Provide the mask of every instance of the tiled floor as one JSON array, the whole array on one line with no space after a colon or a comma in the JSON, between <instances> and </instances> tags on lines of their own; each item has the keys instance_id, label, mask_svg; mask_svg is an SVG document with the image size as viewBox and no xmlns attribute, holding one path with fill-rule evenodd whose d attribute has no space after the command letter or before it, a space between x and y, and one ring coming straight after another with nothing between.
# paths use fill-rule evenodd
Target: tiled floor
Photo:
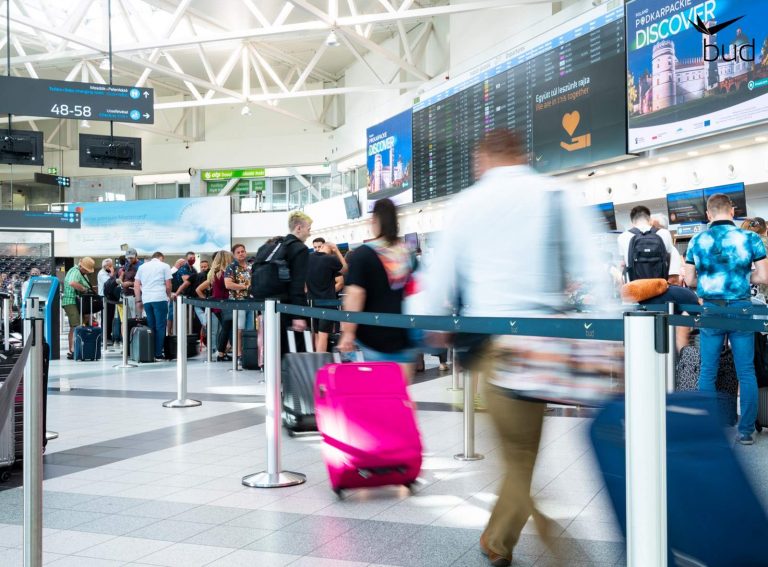
<instances>
[{"instance_id":1,"label":"tiled floor","mask_svg":"<svg viewBox=\"0 0 768 567\"><path fill-rule=\"evenodd\" d=\"M477 414L476 443L485 460L459 463L452 456L462 450L462 414L451 409L450 376L437 377L436 368L412 388L412 395L420 404L419 419L426 450L422 476L413 495L403 488L349 491L341 501L330 491L317 436L283 438L283 468L307 474L307 483L291 488L262 490L242 487L241 477L265 468L266 461L262 383L256 371L230 372L232 366L195 359L189 361L189 396L204 401L200 408L164 409L160 402L176 397L174 363L160 363L124 370L111 368L120 361L116 352L97 363L52 362L47 429L59 432L60 438L49 443L45 458L44 558L46 565L88 567L143 565L191 567L278 566L346 567L382 565L417 566L437 565L480 566L488 564L476 545L491 508L504 467L486 414ZM568 566L624 566L624 546L585 437L589 419L578 417L548 417L534 483L540 508L559 523L559 549ZM22 496L18 476L0 488L0 566L21 565ZM516 551L514 565L545 567L558 563L528 524ZM64 393L58 390L60 376L68 376L73 389ZM752 454L763 453L768 444L760 440Z\"/></svg>"}]
</instances>

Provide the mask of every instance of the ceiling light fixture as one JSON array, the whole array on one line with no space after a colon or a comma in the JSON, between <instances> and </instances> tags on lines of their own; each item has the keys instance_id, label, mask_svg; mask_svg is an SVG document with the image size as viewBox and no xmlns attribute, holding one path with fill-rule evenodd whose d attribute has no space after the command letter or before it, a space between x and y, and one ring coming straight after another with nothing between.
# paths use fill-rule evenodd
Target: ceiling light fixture
<instances>
[{"instance_id":1,"label":"ceiling light fixture","mask_svg":"<svg viewBox=\"0 0 768 567\"><path fill-rule=\"evenodd\" d=\"M665 157L660 157L658 160L659 163L665 163L669 161L669 158Z\"/></svg>"},{"instance_id":2,"label":"ceiling light fixture","mask_svg":"<svg viewBox=\"0 0 768 567\"><path fill-rule=\"evenodd\" d=\"M695 150L694 150L687 152L687 155L691 157L695 157L699 155L699 152Z\"/></svg>"},{"instance_id":3,"label":"ceiling light fixture","mask_svg":"<svg viewBox=\"0 0 768 567\"><path fill-rule=\"evenodd\" d=\"M335 32L336 31L332 29L328 35L326 39L325 44L330 47L336 47L340 45L337 36Z\"/></svg>"},{"instance_id":4,"label":"ceiling light fixture","mask_svg":"<svg viewBox=\"0 0 768 567\"><path fill-rule=\"evenodd\" d=\"M248 104L247 104L243 106L241 110L241 116L251 116L252 112Z\"/></svg>"},{"instance_id":5,"label":"ceiling light fixture","mask_svg":"<svg viewBox=\"0 0 768 567\"><path fill-rule=\"evenodd\" d=\"M723 150L728 150L732 148L732 145L730 144L722 144L718 147Z\"/></svg>"},{"instance_id":6,"label":"ceiling light fixture","mask_svg":"<svg viewBox=\"0 0 768 567\"><path fill-rule=\"evenodd\" d=\"M274 107L278 105L279 104L279 100L277 99L269 99L266 101L268 105Z\"/></svg>"},{"instance_id":7,"label":"ceiling light fixture","mask_svg":"<svg viewBox=\"0 0 768 567\"><path fill-rule=\"evenodd\" d=\"M108 58L103 58L99 65L99 69L104 71L108 71L110 68L110 63Z\"/></svg>"},{"instance_id":8,"label":"ceiling light fixture","mask_svg":"<svg viewBox=\"0 0 768 567\"><path fill-rule=\"evenodd\" d=\"M80 127L83 128L87 129L91 127L89 121L87 120L82 120L80 123Z\"/></svg>"},{"instance_id":9,"label":"ceiling light fixture","mask_svg":"<svg viewBox=\"0 0 768 567\"><path fill-rule=\"evenodd\" d=\"M759 136L755 138L755 141L759 143L763 143L768 142L768 137L763 136Z\"/></svg>"}]
</instances>

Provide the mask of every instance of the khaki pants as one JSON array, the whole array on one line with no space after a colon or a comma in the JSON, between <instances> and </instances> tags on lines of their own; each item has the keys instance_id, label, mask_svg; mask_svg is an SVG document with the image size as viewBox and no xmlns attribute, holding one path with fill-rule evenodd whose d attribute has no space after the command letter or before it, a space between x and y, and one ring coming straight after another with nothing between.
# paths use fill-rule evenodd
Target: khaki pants
<instances>
[{"instance_id":1,"label":"khaki pants","mask_svg":"<svg viewBox=\"0 0 768 567\"><path fill-rule=\"evenodd\" d=\"M518 542L521 531L529 518L533 515L539 529L546 529L548 522L536 509L530 493L534 467L539 447L546 404L542 403L524 401L510 397L502 390L487 384L487 408L499 435L506 466L505 477L494 508L484 533L486 543L492 552L511 558L514 546ZM494 349L489 349L482 363L483 376L487 380Z\"/></svg>"}]
</instances>

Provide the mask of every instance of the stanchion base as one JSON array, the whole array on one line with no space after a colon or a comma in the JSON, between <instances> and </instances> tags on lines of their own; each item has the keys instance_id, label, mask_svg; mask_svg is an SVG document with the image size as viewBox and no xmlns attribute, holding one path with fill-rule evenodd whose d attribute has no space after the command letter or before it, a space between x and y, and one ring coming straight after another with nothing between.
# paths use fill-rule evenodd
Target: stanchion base
<instances>
[{"instance_id":1,"label":"stanchion base","mask_svg":"<svg viewBox=\"0 0 768 567\"><path fill-rule=\"evenodd\" d=\"M236 370L232 368L228 369L228 372L239 372L243 371L243 369L239 367Z\"/></svg>"},{"instance_id":2,"label":"stanchion base","mask_svg":"<svg viewBox=\"0 0 768 567\"><path fill-rule=\"evenodd\" d=\"M201 401L190 399L178 399L165 402L162 405L167 408L181 408L196 407L201 405Z\"/></svg>"},{"instance_id":3,"label":"stanchion base","mask_svg":"<svg viewBox=\"0 0 768 567\"><path fill-rule=\"evenodd\" d=\"M121 364L111 366L114 368L118 368L122 369L127 368L135 368L139 366L136 364L126 363L128 364Z\"/></svg>"},{"instance_id":4,"label":"stanchion base","mask_svg":"<svg viewBox=\"0 0 768 567\"><path fill-rule=\"evenodd\" d=\"M242 485L254 488L275 488L293 486L305 483L307 478L304 474L287 471L282 471L273 475L265 471L243 477L242 481Z\"/></svg>"},{"instance_id":5,"label":"stanchion base","mask_svg":"<svg viewBox=\"0 0 768 567\"><path fill-rule=\"evenodd\" d=\"M58 432L50 431L46 431L46 440L49 440L47 441L58 439L59 435L59 433Z\"/></svg>"},{"instance_id":6,"label":"stanchion base","mask_svg":"<svg viewBox=\"0 0 768 567\"><path fill-rule=\"evenodd\" d=\"M469 455L461 454L457 454L453 456L455 460L464 461L478 461L484 459L484 455L480 454Z\"/></svg>"},{"instance_id":7,"label":"stanchion base","mask_svg":"<svg viewBox=\"0 0 768 567\"><path fill-rule=\"evenodd\" d=\"M463 392L463 388L452 388L453 387L445 389L450 392Z\"/></svg>"}]
</instances>

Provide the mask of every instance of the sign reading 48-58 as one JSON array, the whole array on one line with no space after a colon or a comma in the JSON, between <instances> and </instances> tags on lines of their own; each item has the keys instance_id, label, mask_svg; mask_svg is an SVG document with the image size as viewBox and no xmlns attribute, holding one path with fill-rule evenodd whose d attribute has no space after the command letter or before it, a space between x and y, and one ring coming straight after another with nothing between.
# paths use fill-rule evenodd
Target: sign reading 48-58
<instances>
[{"instance_id":1,"label":"sign reading 48-58","mask_svg":"<svg viewBox=\"0 0 768 567\"><path fill-rule=\"evenodd\" d=\"M154 123L154 89L129 86L98 84L15 77L0 76L0 114L10 114L26 116L92 120L150 124Z\"/></svg>"}]
</instances>

